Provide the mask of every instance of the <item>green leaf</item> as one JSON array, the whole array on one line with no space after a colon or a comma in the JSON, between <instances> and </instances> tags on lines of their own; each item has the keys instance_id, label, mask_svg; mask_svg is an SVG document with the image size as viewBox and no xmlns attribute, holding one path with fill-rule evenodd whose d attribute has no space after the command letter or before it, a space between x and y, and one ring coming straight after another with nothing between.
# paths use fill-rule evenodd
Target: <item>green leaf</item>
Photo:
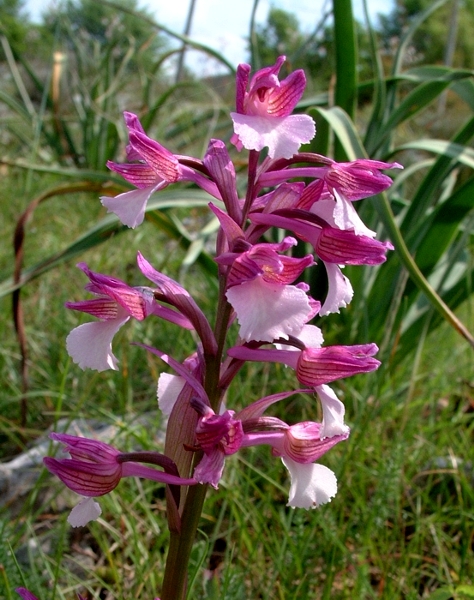
<instances>
[{"instance_id":1,"label":"green leaf","mask_svg":"<svg viewBox=\"0 0 474 600\"><path fill-rule=\"evenodd\" d=\"M430 595L427 599L428 600L449 600L454 598L452 589L443 587L438 589L431 594Z\"/></svg>"},{"instance_id":2,"label":"green leaf","mask_svg":"<svg viewBox=\"0 0 474 600\"><path fill-rule=\"evenodd\" d=\"M391 111L389 119L386 122L379 130L377 144L374 145L373 150L375 152L393 132L396 127L419 112L432 102L436 98L449 86L450 82L445 80L425 81L408 94L398 106Z\"/></svg>"},{"instance_id":3,"label":"green leaf","mask_svg":"<svg viewBox=\"0 0 474 600\"><path fill-rule=\"evenodd\" d=\"M456 588L456 593L465 595L471 598L474 598L474 585L461 585Z\"/></svg>"},{"instance_id":4,"label":"green leaf","mask_svg":"<svg viewBox=\"0 0 474 600\"><path fill-rule=\"evenodd\" d=\"M437 139L421 139L419 140L414 140L397 147L391 154L393 154L405 150L419 150L437 154L442 156L456 159L456 161L465 165L471 168L474 168L474 149L453 142Z\"/></svg>"},{"instance_id":5,"label":"green leaf","mask_svg":"<svg viewBox=\"0 0 474 600\"><path fill-rule=\"evenodd\" d=\"M456 233L466 217L474 208L474 177L469 180L451 196L430 214L422 225L423 240L418 247L416 257L418 266L427 277L432 272L436 264L450 245Z\"/></svg>"},{"instance_id":6,"label":"green leaf","mask_svg":"<svg viewBox=\"0 0 474 600\"><path fill-rule=\"evenodd\" d=\"M472 163L474 156L472 149L463 145L470 141L474 135L474 117L471 117L450 142L442 140L420 140L409 145L411 149L423 150L430 153L438 153L439 156L418 187L414 195L409 209L404 217L400 228L406 239L411 252L415 252L417 245L417 239L413 237L412 231L423 216L437 200L448 176L459 163L472 167Z\"/></svg>"},{"instance_id":7,"label":"green leaf","mask_svg":"<svg viewBox=\"0 0 474 600\"><path fill-rule=\"evenodd\" d=\"M353 123L345 111L338 107L334 107L330 109L325 109L318 107L314 107L314 112L321 115L328 123L333 130L343 148L348 160L354 160L357 158L366 158L367 154L357 131Z\"/></svg>"}]
</instances>

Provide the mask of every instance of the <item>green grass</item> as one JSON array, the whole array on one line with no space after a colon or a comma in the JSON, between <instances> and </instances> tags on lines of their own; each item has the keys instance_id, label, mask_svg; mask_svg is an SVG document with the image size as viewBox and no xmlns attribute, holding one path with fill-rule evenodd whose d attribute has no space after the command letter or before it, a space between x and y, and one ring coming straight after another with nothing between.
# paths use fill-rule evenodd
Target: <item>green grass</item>
<instances>
[{"instance_id":1,"label":"green grass","mask_svg":"<svg viewBox=\"0 0 474 600\"><path fill-rule=\"evenodd\" d=\"M377 373L342 381L335 387L346 405L351 437L322 458L338 474L339 492L331 503L311 512L286 508L289 483L284 466L264 448L250 449L228 459L220 490L209 490L190 569L196 574L190 598L233 599L261 598L270 600L295 598L348 599L419 599L446 592L442 597L468 598L459 586L474 585L474 454L472 450L474 423L473 351L445 325L428 338L416 361L401 364L393 371L386 365ZM81 321L81 315L62 308L66 300L83 298L84 275L70 264L52 270L24 288L24 309L31 365L27 428L19 429L19 354L10 317L10 298L2 299L0 367L0 457L9 459L27 442L33 440L60 417L87 417L118 425L117 446L152 448L160 421L156 405L156 378L163 368L158 359L129 344L133 339L150 343L183 359L192 349L191 336L173 326L150 320L125 328L114 344L121 370L107 373L83 372L69 361L63 344L68 331ZM116 491L102 499L102 520L75 531L66 524L68 497L61 494L63 486L45 474L13 516L9 509L0 513L0 538L12 545L16 559L4 543L0 550L0 597L14 598L13 588L25 582L40 598L73 598L75 591L97 598L155 598L159 591L168 540L163 487L146 481L124 480ZM134 265L138 248L159 268L178 278L182 252L149 223L89 251L82 258L95 270L113 274L135 284L143 283ZM62 247L104 212L95 198L82 196L48 201L38 209L28 228L25 264ZM227 406L234 408L295 385L292 373L279 365L250 365L230 392ZM50 182L37 179L25 194L26 179L13 174L6 179L3 230L11 231L15 216L27 203L29 197ZM316 402L305 397L291 397L272 412L291 422L316 417ZM213 291L197 268L183 275L183 280L209 312ZM5 274L11 266L11 250L3 244L0 263ZM463 320L473 329L472 305L463 307ZM136 421L144 413L151 414L146 423Z\"/></svg>"}]
</instances>

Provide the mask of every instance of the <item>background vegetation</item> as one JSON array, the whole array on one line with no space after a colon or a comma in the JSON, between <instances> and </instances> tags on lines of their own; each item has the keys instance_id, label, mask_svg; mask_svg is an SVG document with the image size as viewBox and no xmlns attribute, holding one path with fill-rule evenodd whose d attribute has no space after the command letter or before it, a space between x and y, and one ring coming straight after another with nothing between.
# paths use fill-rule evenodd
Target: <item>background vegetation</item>
<instances>
[{"instance_id":1,"label":"background vegetation","mask_svg":"<svg viewBox=\"0 0 474 600\"><path fill-rule=\"evenodd\" d=\"M310 513L286 508L288 482L281 466L260 448L231 458L220 490L209 493L193 558L192 598L366 598L443 600L474 597L474 474L473 465L474 363L469 337L474 328L472 305L474 189L474 88L470 46L474 37L470 2L397 1L393 14L374 24L352 21L350 1L340 0L306 35L295 17L273 7L265 25L250 27L249 60L256 69L287 53L289 69L305 68L310 83L300 108L313 114L319 130L311 149L344 160L365 156L401 162L405 167L387 194L358 203L364 220L397 247L380 270L349 269L355 289L354 303L344 312L322 322L327 343L377 342L384 365L377 373L340 382L337 390L346 403L351 438L324 458L339 477L339 494L330 504ZM49 429L81 417L114 427L114 442L122 448L156 448L164 427L156 410L155 387L161 364L128 343L137 339L185 357L191 349L189 337L167 324L136 323L121 334L117 346L121 369L113 373L81 372L67 357L63 341L79 317L63 308L64 301L83 298L84 277L73 266L80 258L96 270L141 285L134 263L138 249L159 269L180 280L210 314L214 292L210 251L215 225L205 208L206 196L191 187L161 192L150 204L145 224L135 231L126 230L100 206L97 196L126 189L105 168L106 159L122 159L127 136L120 115L124 109L138 112L148 133L176 153L202 156L211 135L228 141L231 133L227 115L233 101L233 68L215 50L187 41L218 60L227 74L203 82L188 72L177 76L182 36L159 25L134 3L68 2L45 15L41 26L28 23L19 0L0 0L0 66L3 84L0 90L1 196L0 249L0 456L5 463L37 441ZM158 594L167 543L163 490L150 482L126 481L103 501L103 519L87 528L72 531L65 521L71 499L43 471L34 489L16 494L0 511L0 597L13 598L15 585L26 584L41 598L73 598L75 590L90 598L153 598ZM235 407L294 384L289 373L275 365L251 365L227 404ZM315 408L296 396L279 409L296 420L314 417ZM326 283L318 271L311 283L319 296Z\"/></svg>"}]
</instances>

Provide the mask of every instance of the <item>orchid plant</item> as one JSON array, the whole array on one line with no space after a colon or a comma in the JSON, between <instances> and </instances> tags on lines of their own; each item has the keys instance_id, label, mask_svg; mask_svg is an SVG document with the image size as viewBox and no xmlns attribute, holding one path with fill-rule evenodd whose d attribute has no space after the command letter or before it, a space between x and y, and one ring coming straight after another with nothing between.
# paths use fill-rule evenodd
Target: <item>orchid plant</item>
<instances>
[{"instance_id":1,"label":"orchid plant","mask_svg":"<svg viewBox=\"0 0 474 600\"><path fill-rule=\"evenodd\" d=\"M99 318L75 328L67 338L68 353L80 367L99 370L118 369L118 360L112 351L113 337L130 319L161 318L192 332L198 342L195 352L185 359L143 344L143 349L156 355L173 371L159 376L157 391L159 407L168 419L164 453L149 451L123 452L100 441L55 433L50 438L63 444L69 458L44 458L45 466L82 498L67 519L72 526L82 526L101 515L96 498L113 490L124 476L144 477L165 484L170 545L160 599L185 599L188 563L208 484L216 489L223 475L226 457L250 446L268 445L273 456L281 459L290 476L289 507L312 510L335 497L338 485L333 471L316 462L335 445L347 439L350 432L344 421L345 407L328 384L339 379L378 369L376 344L324 347L321 329L310 322L316 317L338 312L350 302L354 291L343 271L344 265L375 265L383 263L392 244L376 240L376 234L364 225L352 203L387 189L393 181L381 171L401 165L364 159L340 163L321 155L298 151L315 136L315 125L310 115L292 114L305 89L305 74L299 69L280 81L279 72L286 58L282 55L273 66L261 69L250 77L250 65L239 65L236 80L236 111L231 113L234 130L231 142L238 151L248 150L246 197L239 198L236 170L224 141L212 139L203 160L175 154L147 136L136 114L124 113L129 136L126 163L109 162L107 166L137 188L114 197L102 197L102 204L132 229L142 224L148 199L170 184L186 181L199 186L213 197L208 206L219 222L214 259L218 266L219 290L214 323L210 323L189 292L171 278L157 270L139 253L137 266L150 284L135 288L113 277L94 272L84 262L78 265L88 279L85 289L93 295L91 299L67 303L67 307ZM228 388L247 361L279 362L293 370L300 386L258 399L237 411L223 404ZM271 406L295 394L318 396L323 420L289 423L267 414ZM327 271L328 289L325 297L317 298L300 276L319 259ZM301 257L290 255L299 240L312 246L314 253ZM284 231L278 243L269 241L268 232L272 227ZM35 597L22 587L16 591L27 600ZM238 329L237 342L231 343L229 333Z\"/></svg>"}]
</instances>

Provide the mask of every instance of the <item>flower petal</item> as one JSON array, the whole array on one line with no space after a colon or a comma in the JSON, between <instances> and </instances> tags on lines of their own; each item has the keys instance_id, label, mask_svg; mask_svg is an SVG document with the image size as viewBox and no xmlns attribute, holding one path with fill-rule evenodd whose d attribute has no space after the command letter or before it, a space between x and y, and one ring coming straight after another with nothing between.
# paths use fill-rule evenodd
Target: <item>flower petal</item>
<instances>
[{"instance_id":1,"label":"flower petal","mask_svg":"<svg viewBox=\"0 0 474 600\"><path fill-rule=\"evenodd\" d=\"M337 481L333 472L325 466L313 463L307 464L303 464L297 463L291 459L286 457L281 459L290 473L291 481L289 496L288 506L295 508L313 509L330 501L337 494Z\"/></svg>"},{"instance_id":2,"label":"flower petal","mask_svg":"<svg viewBox=\"0 0 474 600\"><path fill-rule=\"evenodd\" d=\"M218 484L222 476L225 464L225 457L224 453L217 449L209 454L205 454L193 473L193 477L198 483L211 485L216 489L218 488Z\"/></svg>"},{"instance_id":3,"label":"flower petal","mask_svg":"<svg viewBox=\"0 0 474 600\"><path fill-rule=\"evenodd\" d=\"M82 500L73 508L67 519L68 523L73 527L85 526L89 522L98 518L102 512L100 505L91 498L89 497Z\"/></svg>"},{"instance_id":4,"label":"flower petal","mask_svg":"<svg viewBox=\"0 0 474 600\"><path fill-rule=\"evenodd\" d=\"M324 316L330 313L339 313L339 308L344 308L351 302L353 295L353 289L349 280L342 272L340 267L334 263L324 263L325 265L328 277L328 292L325 300L319 312L320 316Z\"/></svg>"},{"instance_id":5,"label":"flower petal","mask_svg":"<svg viewBox=\"0 0 474 600\"><path fill-rule=\"evenodd\" d=\"M89 368L99 371L110 369L118 370L117 364L117 360L112 351L112 340L114 336L120 328L130 317L126 315L113 320L87 323L81 325L71 331L66 340L67 351L75 363L79 365L82 369Z\"/></svg>"},{"instance_id":6,"label":"flower petal","mask_svg":"<svg viewBox=\"0 0 474 600\"><path fill-rule=\"evenodd\" d=\"M314 121L307 115L290 115L286 117L270 117L246 115L231 112L231 117L234 123L234 131L245 148L251 150L261 150L268 146L268 153L271 158L290 158L298 151L301 144L309 142L314 137L315 131Z\"/></svg>"},{"instance_id":7,"label":"flower petal","mask_svg":"<svg viewBox=\"0 0 474 600\"><path fill-rule=\"evenodd\" d=\"M164 415L168 416L170 415L176 401L186 382L183 377L167 373L161 373L158 379L157 391L158 405Z\"/></svg>"},{"instance_id":8,"label":"flower petal","mask_svg":"<svg viewBox=\"0 0 474 600\"><path fill-rule=\"evenodd\" d=\"M349 427L344 424L344 419L345 409L344 405L337 397L334 391L326 384L314 388L319 397L321 402L323 413L323 418L320 433L321 440L327 437L333 437L337 435L346 435L349 431Z\"/></svg>"},{"instance_id":9,"label":"flower petal","mask_svg":"<svg viewBox=\"0 0 474 600\"><path fill-rule=\"evenodd\" d=\"M352 203L336 190L334 190L334 197L336 201L333 215L335 224L339 229L348 230L353 230L356 235L361 236L363 235L372 238L376 237L376 232L369 229L362 221Z\"/></svg>"},{"instance_id":10,"label":"flower petal","mask_svg":"<svg viewBox=\"0 0 474 600\"><path fill-rule=\"evenodd\" d=\"M38 600L38 598L27 589L22 587L20 587L15 589L15 592L19 594L23 600Z\"/></svg>"},{"instance_id":11,"label":"flower petal","mask_svg":"<svg viewBox=\"0 0 474 600\"><path fill-rule=\"evenodd\" d=\"M142 223L144 219L146 205L152 193L158 189L157 184L140 189L133 190L120 194L115 197L103 196L100 199L103 206L107 208L109 213L114 213L124 225L134 228Z\"/></svg>"},{"instance_id":12,"label":"flower petal","mask_svg":"<svg viewBox=\"0 0 474 600\"><path fill-rule=\"evenodd\" d=\"M283 285L266 282L261 277L232 287L226 292L226 296L236 312L240 327L240 336L247 341L255 340L271 342L279 338L288 339L289 334L297 336L308 319L311 312L311 309L307 294L302 290L293 285Z\"/></svg>"}]
</instances>

